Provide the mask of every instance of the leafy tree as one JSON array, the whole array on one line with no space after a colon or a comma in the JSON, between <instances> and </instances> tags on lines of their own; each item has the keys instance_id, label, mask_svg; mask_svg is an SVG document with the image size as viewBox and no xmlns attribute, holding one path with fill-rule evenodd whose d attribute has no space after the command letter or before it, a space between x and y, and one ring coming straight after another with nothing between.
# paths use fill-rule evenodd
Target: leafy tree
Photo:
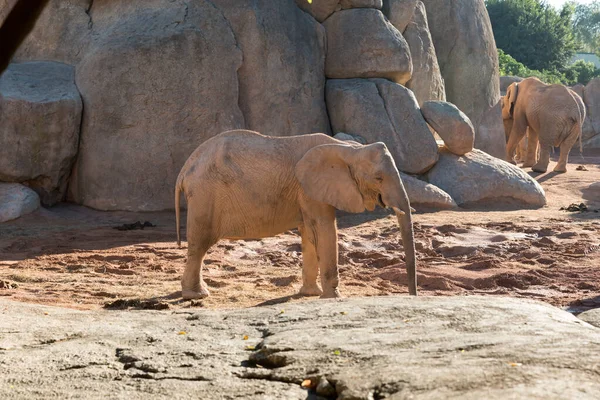
<instances>
[{"instance_id":1,"label":"leafy tree","mask_svg":"<svg viewBox=\"0 0 600 400\"><path fill-rule=\"evenodd\" d=\"M575 8L572 4L566 4L559 12L541 0L486 0L486 5L490 18L497 46L532 70L561 70L572 57L578 47L572 28L572 19Z\"/></svg>"},{"instance_id":2,"label":"leafy tree","mask_svg":"<svg viewBox=\"0 0 600 400\"><path fill-rule=\"evenodd\" d=\"M589 4L578 4L573 1L569 4L574 8L573 23L573 30L576 38L582 45L582 50L589 52L596 52L600 57L600 1L597 0Z\"/></svg>"}]
</instances>

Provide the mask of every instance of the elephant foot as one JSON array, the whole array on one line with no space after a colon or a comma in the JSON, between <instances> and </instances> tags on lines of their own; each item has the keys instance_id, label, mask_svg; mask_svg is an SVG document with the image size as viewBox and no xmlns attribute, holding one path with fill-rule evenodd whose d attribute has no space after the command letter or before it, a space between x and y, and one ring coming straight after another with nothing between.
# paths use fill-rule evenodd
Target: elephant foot
<instances>
[{"instance_id":1,"label":"elephant foot","mask_svg":"<svg viewBox=\"0 0 600 400\"><path fill-rule=\"evenodd\" d=\"M181 293L182 293L182 298L185 300L190 300L206 298L206 297L210 296L210 294L208 290L204 287L200 287L200 289L198 290L189 290L183 289Z\"/></svg>"},{"instance_id":2,"label":"elephant foot","mask_svg":"<svg viewBox=\"0 0 600 400\"><path fill-rule=\"evenodd\" d=\"M532 170L535 172L544 173L547 171L547 166L542 166L538 164L536 164L532 166Z\"/></svg>"},{"instance_id":3,"label":"elephant foot","mask_svg":"<svg viewBox=\"0 0 600 400\"><path fill-rule=\"evenodd\" d=\"M323 294L323 292L316 284L314 285L303 285L299 291L299 295L306 296L319 296Z\"/></svg>"},{"instance_id":4,"label":"elephant foot","mask_svg":"<svg viewBox=\"0 0 600 400\"><path fill-rule=\"evenodd\" d=\"M553 169L554 172L561 173L566 173L567 171L567 170L566 166L562 166L558 165Z\"/></svg>"},{"instance_id":5,"label":"elephant foot","mask_svg":"<svg viewBox=\"0 0 600 400\"><path fill-rule=\"evenodd\" d=\"M329 290L327 291L322 294L320 298L322 299L337 298L342 298L341 294L340 294L338 289L336 288L337 289Z\"/></svg>"}]
</instances>

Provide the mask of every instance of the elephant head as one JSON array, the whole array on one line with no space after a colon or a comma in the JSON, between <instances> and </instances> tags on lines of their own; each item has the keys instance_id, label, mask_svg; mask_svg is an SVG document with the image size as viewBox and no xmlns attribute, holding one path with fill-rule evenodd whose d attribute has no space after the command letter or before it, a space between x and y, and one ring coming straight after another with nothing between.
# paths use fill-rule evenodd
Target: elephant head
<instances>
[{"instance_id":1,"label":"elephant head","mask_svg":"<svg viewBox=\"0 0 600 400\"><path fill-rule=\"evenodd\" d=\"M513 121L515 109L515 106L519 92L519 84L517 82L510 84L507 90L506 95L502 97L501 101L502 115L505 132L506 139L507 143L512 129Z\"/></svg>"},{"instance_id":2,"label":"elephant head","mask_svg":"<svg viewBox=\"0 0 600 400\"><path fill-rule=\"evenodd\" d=\"M503 119L512 119L514 116L514 112L515 106L519 92L519 84L517 82L510 84L507 90L506 94L502 99L502 113Z\"/></svg>"},{"instance_id":3,"label":"elephant head","mask_svg":"<svg viewBox=\"0 0 600 400\"><path fill-rule=\"evenodd\" d=\"M400 225L407 268L409 292L412 296L417 294L415 248L410 203L394 161L385 144L380 142L365 146L360 145L328 144L317 146L308 151L296 165L295 173L306 195L312 199L348 212L359 213L367 209L371 211L377 206L393 209Z\"/></svg>"}]
</instances>

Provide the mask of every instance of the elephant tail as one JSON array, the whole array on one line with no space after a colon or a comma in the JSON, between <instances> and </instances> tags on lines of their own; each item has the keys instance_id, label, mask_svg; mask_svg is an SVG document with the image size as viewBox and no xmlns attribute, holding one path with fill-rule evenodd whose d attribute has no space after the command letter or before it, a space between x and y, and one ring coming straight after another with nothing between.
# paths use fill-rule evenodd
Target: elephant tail
<instances>
[{"instance_id":1,"label":"elephant tail","mask_svg":"<svg viewBox=\"0 0 600 400\"><path fill-rule=\"evenodd\" d=\"M182 182L183 180L181 176L179 176L176 183L175 188L175 205L177 236L177 243L178 247L181 247L180 220L180 194L182 190Z\"/></svg>"}]
</instances>

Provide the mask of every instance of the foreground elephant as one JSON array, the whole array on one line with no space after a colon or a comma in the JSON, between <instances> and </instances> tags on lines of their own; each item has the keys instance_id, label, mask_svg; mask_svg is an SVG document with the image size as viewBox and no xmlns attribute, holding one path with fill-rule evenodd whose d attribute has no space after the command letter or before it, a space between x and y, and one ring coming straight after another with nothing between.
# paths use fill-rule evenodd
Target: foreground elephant
<instances>
[{"instance_id":1,"label":"foreground elephant","mask_svg":"<svg viewBox=\"0 0 600 400\"><path fill-rule=\"evenodd\" d=\"M528 78L520 82L515 82L508 87L507 92L502 101L502 113L507 141L507 161L513 162L516 148L528 130L527 153L525 157L524 167L530 167L537 172L547 172L551 147L560 147L560 157L554 172L565 172L569 153L572 147L581 136L581 130L585 116L585 106L579 95L562 85L547 85L535 78ZM537 161L537 148L538 140L540 145L540 155Z\"/></svg>"},{"instance_id":2,"label":"foreground elephant","mask_svg":"<svg viewBox=\"0 0 600 400\"><path fill-rule=\"evenodd\" d=\"M320 295L324 298L339 297L337 229L334 209L355 213L374 209L376 205L394 209L401 227L401 233L405 251L410 295L416 295L416 264L413 231L409 201L393 159L383 142L366 145L351 145L322 134L315 134L286 137L271 137L243 129L222 133L201 144L187 160L178 177L175 189L175 200L178 240L180 244L180 191L184 192L188 205L187 224L188 258L182 281L182 296L186 299L201 298L210 295L202 278L202 262L207 250L220 239L256 239L275 235L297 227L302 239L303 267L303 284L300 295ZM316 284L320 270L322 290Z\"/></svg>"}]
</instances>

